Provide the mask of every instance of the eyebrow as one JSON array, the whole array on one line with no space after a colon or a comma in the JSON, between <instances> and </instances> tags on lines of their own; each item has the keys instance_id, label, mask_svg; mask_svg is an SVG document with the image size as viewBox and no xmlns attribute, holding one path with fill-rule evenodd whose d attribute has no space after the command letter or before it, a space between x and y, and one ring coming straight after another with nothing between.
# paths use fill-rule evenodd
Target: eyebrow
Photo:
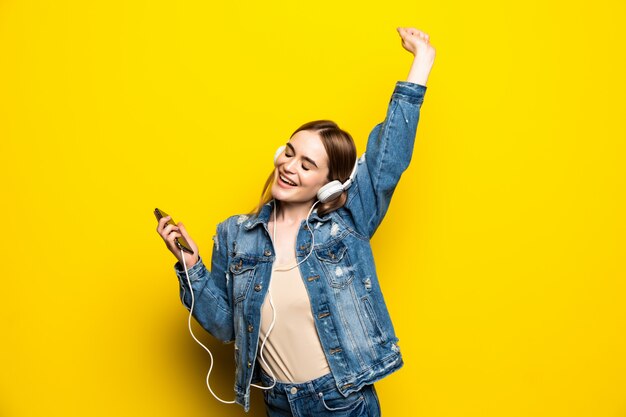
<instances>
[{"instance_id":1,"label":"eyebrow","mask_svg":"<svg viewBox=\"0 0 626 417\"><path fill-rule=\"evenodd\" d=\"M311 159L309 157L303 156L302 158L309 162L317 168L319 168L315 162ZM287 146L296 154L295 149L291 143L287 142L286 146Z\"/></svg>"}]
</instances>

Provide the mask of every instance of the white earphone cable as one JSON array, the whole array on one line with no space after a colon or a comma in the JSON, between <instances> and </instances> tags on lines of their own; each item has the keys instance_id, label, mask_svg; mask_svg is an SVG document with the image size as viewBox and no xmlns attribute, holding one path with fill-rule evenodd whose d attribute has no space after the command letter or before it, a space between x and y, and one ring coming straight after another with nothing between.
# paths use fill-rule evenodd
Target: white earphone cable
<instances>
[{"instance_id":1,"label":"white earphone cable","mask_svg":"<svg viewBox=\"0 0 626 417\"><path fill-rule=\"evenodd\" d=\"M260 352L260 358L270 372L273 381L271 386L269 387L260 386L255 384L250 384L256 387L263 389L269 389L274 387L276 383L276 378L271 369L265 360L263 354L263 348L275 323L276 315L276 311L271 292L271 285L272 281L271 279L268 288L269 299L273 314L272 321L261 345ZM301 261L286 269L273 269L274 272L279 271L288 271L298 266L308 258L312 252L314 241L314 235L308 223L308 219L313 209L320 201L318 199L312 206L307 216L306 220L307 226L312 236L311 249L305 258ZM276 202L274 199L274 204L273 215L274 219L273 226L273 242L275 245L276 239Z\"/></svg>"},{"instance_id":2,"label":"white earphone cable","mask_svg":"<svg viewBox=\"0 0 626 417\"><path fill-rule=\"evenodd\" d=\"M219 401L226 404L234 404L235 400L229 401L223 400L216 395L212 390L210 386L209 379L213 364L213 357L211 351L201 342L198 339L193 332L191 325L191 320L195 303L194 293L188 273L184 254L181 248L181 255L188 285L191 293L191 305L189 310L188 323L188 328L190 333L194 340L208 352L211 360L209 369L206 378L206 383L209 390L214 397ZM260 352L260 357L268 370L270 371L273 381L272 385L267 387L254 384L251 383L251 386L266 390L273 388L276 383L276 378L264 358L263 353L263 349L269 335L274 326L276 318L276 311L271 294L271 279L268 287L269 299L273 314L272 321L261 345ZM311 248L306 257L294 265L286 269L273 269L273 271L288 271L298 266L310 256L313 250L314 242L314 234L309 225L308 219L313 209L320 201L318 199L312 206L307 216L306 221L307 227L312 236ZM273 242L276 242L276 204L274 200L274 207Z\"/></svg>"},{"instance_id":3,"label":"white earphone cable","mask_svg":"<svg viewBox=\"0 0 626 417\"><path fill-rule=\"evenodd\" d=\"M189 314L188 319L188 325L189 331L194 340L208 352L211 360L209 369L206 378L206 383L209 390L214 397L219 401L226 404L234 404L236 400L228 401L223 400L216 395L212 390L210 386L209 379L210 374L213 366L213 357L209 349L203 344L198 340L193 332L191 325L191 319L195 301L194 292L190 280L187 269L184 254L181 248L181 257L183 261L187 282L189 286L191 294L191 305Z\"/></svg>"}]
</instances>

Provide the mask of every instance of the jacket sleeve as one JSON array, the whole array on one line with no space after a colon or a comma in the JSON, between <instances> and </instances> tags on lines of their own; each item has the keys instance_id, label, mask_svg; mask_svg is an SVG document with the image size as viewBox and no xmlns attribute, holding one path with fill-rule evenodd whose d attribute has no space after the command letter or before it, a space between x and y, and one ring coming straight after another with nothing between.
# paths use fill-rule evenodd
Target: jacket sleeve
<instances>
[{"instance_id":1,"label":"jacket sleeve","mask_svg":"<svg viewBox=\"0 0 626 417\"><path fill-rule=\"evenodd\" d=\"M234 338L233 315L226 278L227 264L227 253L226 234L224 229L225 225L221 222L217 227L216 234L213 239L214 240L211 265L211 272L207 269L203 261L202 257L187 271L193 290L194 299L193 316L203 328L216 338L225 343L232 342ZM191 293L183 265L177 261L174 267L180 286L180 298L187 309L191 309Z\"/></svg>"},{"instance_id":2,"label":"jacket sleeve","mask_svg":"<svg viewBox=\"0 0 626 417\"><path fill-rule=\"evenodd\" d=\"M358 232L371 238L382 221L388 209L391 198L403 172L407 169L411 160L421 107L427 87L406 81L398 81L388 105L386 116L383 122L376 125L369 134L365 154L358 160L356 176L352 185L348 190L348 197L344 207L350 212Z\"/></svg>"}]
</instances>

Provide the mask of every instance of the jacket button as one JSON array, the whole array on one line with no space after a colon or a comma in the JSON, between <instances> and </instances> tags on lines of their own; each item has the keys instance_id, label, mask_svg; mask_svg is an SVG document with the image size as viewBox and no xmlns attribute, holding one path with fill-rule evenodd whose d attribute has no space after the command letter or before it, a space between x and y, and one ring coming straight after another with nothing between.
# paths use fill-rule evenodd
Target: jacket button
<instances>
[{"instance_id":1,"label":"jacket button","mask_svg":"<svg viewBox=\"0 0 626 417\"><path fill-rule=\"evenodd\" d=\"M265 250L264 252L264 256L269 256L271 255L271 251L269 250Z\"/></svg>"},{"instance_id":2,"label":"jacket button","mask_svg":"<svg viewBox=\"0 0 626 417\"><path fill-rule=\"evenodd\" d=\"M258 292L262 289L262 285L261 284L257 284L254 286L254 290L257 292Z\"/></svg>"},{"instance_id":3,"label":"jacket button","mask_svg":"<svg viewBox=\"0 0 626 417\"><path fill-rule=\"evenodd\" d=\"M251 368L252 364L249 360L247 363L247 367L250 368Z\"/></svg>"},{"instance_id":4,"label":"jacket button","mask_svg":"<svg viewBox=\"0 0 626 417\"><path fill-rule=\"evenodd\" d=\"M309 229L308 225L306 223L303 227L304 230L308 231Z\"/></svg>"},{"instance_id":5,"label":"jacket button","mask_svg":"<svg viewBox=\"0 0 626 417\"><path fill-rule=\"evenodd\" d=\"M247 328L248 332L252 333L251 332L255 329L254 328L252 324L249 324Z\"/></svg>"}]
</instances>

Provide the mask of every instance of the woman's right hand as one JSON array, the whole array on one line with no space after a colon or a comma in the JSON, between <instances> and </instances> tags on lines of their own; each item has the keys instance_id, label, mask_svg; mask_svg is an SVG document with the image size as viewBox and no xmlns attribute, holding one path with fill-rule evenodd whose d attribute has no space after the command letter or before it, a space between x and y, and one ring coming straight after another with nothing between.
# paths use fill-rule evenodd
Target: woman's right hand
<instances>
[{"instance_id":1,"label":"woman's right hand","mask_svg":"<svg viewBox=\"0 0 626 417\"><path fill-rule=\"evenodd\" d=\"M172 252L180 264L183 265L183 260L181 256L181 249L175 244L175 238L184 237L193 251L195 251L193 255L183 251L182 252L187 269L190 268L198 262L199 258L199 252L196 244L187 232L184 225L180 222L175 225L166 223L172 218L168 215L160 219L157 227L157 231L165 243L167 248Z\"/></svg>"}]
</instances>

